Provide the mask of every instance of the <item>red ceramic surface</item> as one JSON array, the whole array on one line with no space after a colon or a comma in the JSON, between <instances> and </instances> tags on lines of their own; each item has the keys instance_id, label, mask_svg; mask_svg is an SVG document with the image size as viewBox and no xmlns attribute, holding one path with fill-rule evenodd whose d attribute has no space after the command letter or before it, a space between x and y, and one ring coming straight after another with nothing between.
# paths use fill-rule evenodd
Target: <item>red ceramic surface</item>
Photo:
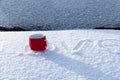
<instances>
[{"instance_id":1,"label":"red ceramic surface","mask_svg":"<svg viewBox=\"0 0 120 80\"><path fill-rule=\"evenodd\" d=\"M46 36L45 36L41 34L33 34L35 35L31 35L29 38L29 45L31 50L36 51L45 51L47 46L46 40Z\"/></svg>"}]
</instances>

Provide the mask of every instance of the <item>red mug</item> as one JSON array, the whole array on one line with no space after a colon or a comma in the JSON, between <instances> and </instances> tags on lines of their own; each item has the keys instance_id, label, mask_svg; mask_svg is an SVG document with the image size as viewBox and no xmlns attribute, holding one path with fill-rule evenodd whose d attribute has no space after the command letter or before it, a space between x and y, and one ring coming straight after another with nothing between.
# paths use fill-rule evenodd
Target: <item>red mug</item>
<instances>
[{"instance_id":1,"label":"red mug","mask_svg":"<svg viewBox=\"0 0 120 80\"><path fill-rule=\"evenodd\" d=\"M30 36L29 39L29 45L31 50L36 51L45 51L47 46L46 38L47 37L42 34L34 34Z\"/></svg>"}]
</instances>

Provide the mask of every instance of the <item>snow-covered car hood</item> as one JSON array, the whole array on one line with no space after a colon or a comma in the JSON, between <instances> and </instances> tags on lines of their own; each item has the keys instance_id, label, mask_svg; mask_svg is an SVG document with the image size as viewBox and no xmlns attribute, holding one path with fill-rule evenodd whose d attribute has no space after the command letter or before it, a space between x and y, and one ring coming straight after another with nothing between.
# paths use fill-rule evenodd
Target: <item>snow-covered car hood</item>
<instances>
[{"instance_id":1,"label":"snow-covered car hood","mask_svg":"<svg viewBox=\"0 0 120 80\"><path fill-rule=\"evenodd\" d=\"M102 31L98 30L66 30L64 31L41 31L33 32L35 31L29 32L0 32L0 79L3 80L7 79L10 80L107 80L120 80L120 31L110 31L106 30ZM39 52L35 53L28 49L26 52L25 47L28 46L28 39L31 34L37 34L41 33L45 35L46 35L49 46L52 45L55 47L52 51L48 49L47 51L43 52Z\"/></svg>"}]
</instances>

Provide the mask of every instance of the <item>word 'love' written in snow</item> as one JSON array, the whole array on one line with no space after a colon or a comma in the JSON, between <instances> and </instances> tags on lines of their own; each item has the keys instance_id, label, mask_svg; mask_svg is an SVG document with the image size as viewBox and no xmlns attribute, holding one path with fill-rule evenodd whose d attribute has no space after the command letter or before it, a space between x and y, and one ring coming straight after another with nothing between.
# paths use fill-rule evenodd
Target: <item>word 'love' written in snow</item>
<instances>
[{"instance_id":1,"label":"word 'love' written in snow","mask_svg":"<svg viewBox=\"0 0 120 80\"><path fill-rule=\"evenodd\" d=\"M92 49L96 49L96 47L101 48L99 49L107 50L109 52L116 53L120 53L120 40L114 39L108 39L102 40L94 41L87 39L86 40L82 40L77 43L72 49L63 41L62 44L62 46L65 48L63 49L72 53L82 52L90 50L89 51Z\"/></svg>"},{"instance_id":2,"label":"word 'love' written in snow","mask_svg":"<svg viewBox=\"0 0 120 80\"><path fill-rule=\"evenodd\" d=\"M3 51L3 47L4 41L0 40L0 52Z\"/></svg>"},{"instance_id":3,"label":"word 'love' written in snow","mask_svg":"<svg viewBox=\"0 0 120 80\"><path fill-rule=\"evenodd\" d=\"M85 40L81 40L72 48L67 45L64 41L62 42L61 43L64 48L64 50L68 51L72 53L82 52L87 51L89 51L93 49L97 49L95 48L97 47L101 49L106 50L109 52L116 53L120 53L120 40L114 39L110 39L100 40L96 41L98 40L94 41L90 40L91 39L87 39ZM3 51L4 41L0 40L0 52Z\"/></svg>"}]
</instances>

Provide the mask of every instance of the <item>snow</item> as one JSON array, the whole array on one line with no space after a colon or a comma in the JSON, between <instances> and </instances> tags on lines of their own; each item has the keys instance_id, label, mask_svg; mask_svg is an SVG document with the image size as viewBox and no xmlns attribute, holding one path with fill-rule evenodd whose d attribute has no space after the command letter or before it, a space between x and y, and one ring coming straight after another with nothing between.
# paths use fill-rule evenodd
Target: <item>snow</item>
<instances>
[{"instance_id":1,"label":"snow","mask_svg":"<svg viewBox=\"0 0 120 80\"><path fill-rule=\"evenodd\" d=\"M64 31L41 31L33 32L35 31L21 32L0 32L0 80L107 80L120 80L120 31L108 30L100 31L102 30L66 30ZM25 47L28 46L28 40L29 36L34 34L38 34L41 33L47 36L47 41L49 42L49 46L54 44L55 48L53 51L48 49L46 52L40 52L35 54L34 52L30 51L25 51Z\"/></svg>"},{"instance_id":2,"label":"snow","mask_svg":"<svg viewBox=\"0 0 120 80\"><path fill-rule=\"evenodd\" d=\"M54 29L68 29L89 28L89 29L97 27L103 27L101 26L108 27L120 27L120 9L119 11L120 5L120 0L80 0L0 0L0 26L9 26L7 27L14 26L28 28L47 27L45 28Z\"/></svg>"}]
</instances>

